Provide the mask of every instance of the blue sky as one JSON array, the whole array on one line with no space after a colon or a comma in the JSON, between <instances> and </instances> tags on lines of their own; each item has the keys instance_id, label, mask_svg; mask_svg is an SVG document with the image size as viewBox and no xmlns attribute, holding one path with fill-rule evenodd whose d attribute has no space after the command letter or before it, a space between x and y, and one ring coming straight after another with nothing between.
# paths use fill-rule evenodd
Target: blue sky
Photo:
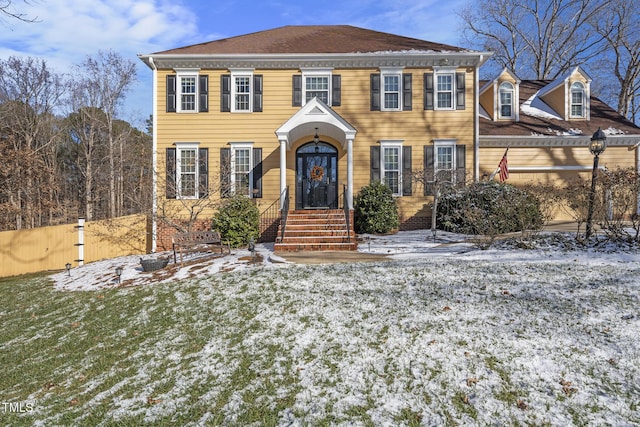
<instances>
[{"instance_id":1,"label":"blue sky","mask_svg":"<svg viewBox=\"0 0 640 427\"><path fill-rule=\"evenodd\" d=\"M100 50L112 50L135 61L138 66L138 81L123 106L121 117L140 127L151 112L151 72L136 56L207 41L255 32L288 25L347 24L442 43L460 46L460 20L456 14L469 0L328 0L320 1L298 0L110 0L31 0L26 4L21 0L13 0L14 6L31 18L37 18L37 23L25 23L14 20L0 22L0 58L6 59L10 56L27 56L46 59L48 65L59 72L71 72L72 65L80 63L88 55L96 54Z\"/></svg>"}]
</instances>

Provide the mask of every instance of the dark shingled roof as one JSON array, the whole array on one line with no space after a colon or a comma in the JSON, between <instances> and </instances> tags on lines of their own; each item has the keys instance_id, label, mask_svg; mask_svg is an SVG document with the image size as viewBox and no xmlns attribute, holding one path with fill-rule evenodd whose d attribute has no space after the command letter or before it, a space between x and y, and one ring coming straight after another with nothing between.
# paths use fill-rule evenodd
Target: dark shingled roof
<instances>
[{"instance_id":1,"label":"dark shingled roof","mask_svg":"<svg viewBox=\"0 0 640 427\"><path fill-rule=\"evenodd\" d=\"M494 121L481 117L480 122L480 135L487 136L518 136L545 135L554 136L558 133L569 133L570 129L582 131L582 135L590 135L599 127L605 129L613 128L630 135L640 135L640 128L622 116L598 98L592 96L590 100L591 112L590 110L591 120L573 120L569 121L531 116L520 111L519 121ZM552 80L522 80L520 84L520 106L541 89L552 82ZM481 82L481 87L487 82Z\"/></svg>"},{"instance_id":2,"label":"dark shingled roof","mask_svg":"<svg viewBox=\"0 0 640 427\"><path fill-rule=\"evenodd\" d=\"M269 30L172 49L155 53L159 54L197 55L242 54L338 54L417 50L421 51L452 52L466 52L470 50L457 47L355 27L347 25L318 25L316 26L286 26Z\"/></svg>"}]
</instances>

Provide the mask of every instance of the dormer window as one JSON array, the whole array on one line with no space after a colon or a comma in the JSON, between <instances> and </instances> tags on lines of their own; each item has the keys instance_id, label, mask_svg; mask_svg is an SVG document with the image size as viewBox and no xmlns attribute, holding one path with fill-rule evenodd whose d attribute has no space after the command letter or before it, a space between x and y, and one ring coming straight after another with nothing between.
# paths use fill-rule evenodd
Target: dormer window
<instances>
[{"instance_id":1,"label":"dormer window","mask_svg":"<svg viewBox=\"0 0 640 427\"><path fill-rule=\"evenodd\" d=\"M514 117L513 101L514 97L514 87L512 83L508 82L502 82L499 87L499 114L500 118L508 118L510 119Z\"/></svg>"},{"instance_id":2,"label":"dormer window","mask_svg":"<svg viewBox=\"0 0 640 427\"><path fill-rule=\"evenodd\" d=\"M585 117L585 87L583 83L579 82L574 82L571 86L571 112L570 116L573 118L581 118Z\"/></svg>"}]
</instances>

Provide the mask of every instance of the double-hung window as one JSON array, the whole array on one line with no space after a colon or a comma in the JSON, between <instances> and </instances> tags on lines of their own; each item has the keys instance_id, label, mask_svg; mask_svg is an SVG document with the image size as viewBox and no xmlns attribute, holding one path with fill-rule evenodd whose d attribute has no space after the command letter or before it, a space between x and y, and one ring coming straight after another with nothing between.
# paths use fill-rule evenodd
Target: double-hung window
<instances>
[{"instance_id":1,"label":"double-hung window","mask_svg":"<svg viewBox=\"0 0 640 427\"><path fill-rule=\"evenodd\" d=\"M437 182L448 182L455 183L455 141L435 141L435 177Z\"/></svg>"},{"instance_id":2,"label":"double-hung window","mask_svg":"<svg viewBox=\"0 0 640 427\"><path fill-rule=\"evenodd\" d=\"M171 113L176 112L184 112L188 113L203 112L208 112L208 74L200 74L200 69L176 69L176 74L168 74L166 77L166 111Z\"/></svg>"},{"instance_id":3,"label":"double-hung window","mask_svg":"<svg viewBox=\"0 0 640 427\"><path fill-rule=\"evenodd\" d=\"M178 111L183 112L198 112L198 70L193 70L189 69L187 70L180 70L177 72L178 84L178 96L177 103Z\"/></svg>"},{"instance_id":4,"label":"double-hung window","mask_svg":"<svg viewBox=\"0 0 640 427\"><path fill-rule=\"evenodd\" d=\"M571 118L581 118L585 116L585 89L584 85L580 82L574 82L571 86Z\"/></svg>"},{"instance_id":5,"label":"double-hung window","mask_svg":"<svg viewBox=\"0 0 640 427\"><path fill-rule=\"evenodd\" d=\"M403 95L403 81L402 68L387 68L381 67L381 101L382 111L398 111L402 110L403 102L402 93Z\"/></svg>"},{"instance_id":6,"label":"double-hung window","mask_svg":"<svg viewBox=\"0 0 640 427\"><path fill-rule=\"evenodd\" d=\"M251 72L238 72L236 73L232 72L232 77L233 85L232 89L233 103L232 111L237 112L248 112L252 111L252 84L253 76Z\"/></svg>"},{"instance_id":7,"label":"double-hung window","mask_svg":"<svg viewBox=\"0 0 640 427\"><path fill-rule=\"evenodd\" d=\"M454 85L454 73L446 73L441 74L436 74L436 89L437 109L453 109L454 107L453 101Z\"/></svg>"},{"instance_id":8,"label":"double-hung window","mask_svg":"<svg viewBox=\"0 0 640 427\"><path fill-rule=\"evenodd\" d=\"M303 72L303 95L305 103L316 97L327 105L331 105L331 69L315 69L311 70L305 69Z\"/></svg>"},{"instance_id":9,"label":"double-hung window","mask_svg":"<svg viewBox=\"0 0 640 427\"><path fill-rule=\"evenodd\" d=\"M176 143L176 194L178 198L198 198L198 145L189 143Z\"/></svg>"},{"instance_id":10,"label":"double-hung window","mask_svg":"<svg viewBox=\"0 0 640 427\"><path fill-rule=\"evenodd\" d=\"M381 163L380 165L382 182L388 186L392 190L393 195L400 196L403 194L402 178L402 143L398 141L381 141L380 144L381 154L380 159Z\"/></svg>"},{"instance_id":11,"label":"double-hung window","mask_svg":"<svg viewBox=\"0 0 640 427\"><path fill-rule=\"evenodd\" d=\"M502 82L499 87L499 100L500 118L513 118L513 107L514 89L513 85L509 82Z\"/></svg>"},{"instance_id":12,"label":"double-hung window","mask_svg":"<svg viewBox=\"0 0 640 427\"><path fill-rule=\"evenodd\" d=\"M240 195L251 196L252 168L253 170L252 159L252 143L231 143L231 186L233 194Z\"/></svg>"}]
</instances>

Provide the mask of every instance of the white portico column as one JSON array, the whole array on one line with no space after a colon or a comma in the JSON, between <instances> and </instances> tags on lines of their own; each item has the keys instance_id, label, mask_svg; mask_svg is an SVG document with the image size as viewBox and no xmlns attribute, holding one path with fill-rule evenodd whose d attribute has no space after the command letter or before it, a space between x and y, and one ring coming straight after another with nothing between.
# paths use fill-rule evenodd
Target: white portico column
<instances>
[{"instance_id":1,"label":"white portico column","mask_svg":"<svg viewBox=\"0 0 640 427\"><path fill-rule=\"evenodd\" d=\"M348 138L347 141L347 201L349 209L353 209L353 138Z\"/></svg>"},{"instance_id":2,"label":"white portico column","mask_svg":"<svg viewBox=\"0 0 640 427\"><path fill-rule=\"evenodd\" d=\"M286 161L287 139L280 139L280 195L283 195L287 185L286 172ZM281 198L280 203L280 209L283 209L284 205L284 198Z\"/></svg>"}]
</instances>

